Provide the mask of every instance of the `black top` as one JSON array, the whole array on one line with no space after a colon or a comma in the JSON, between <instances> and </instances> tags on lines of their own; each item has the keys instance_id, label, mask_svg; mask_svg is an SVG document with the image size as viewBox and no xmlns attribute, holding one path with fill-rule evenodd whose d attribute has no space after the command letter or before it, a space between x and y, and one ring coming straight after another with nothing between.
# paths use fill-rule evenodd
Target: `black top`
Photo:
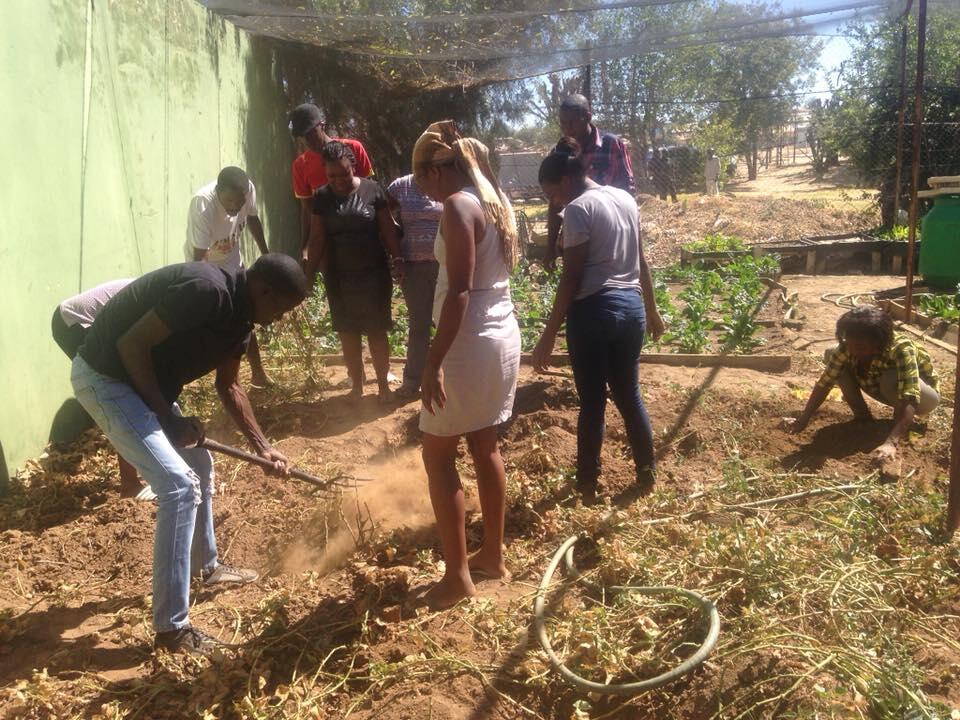
<instances>
[{"instance_id":1,"label":"black top","mask_svg":"<svg viewBox=\"0 0 960 720\"><path fill-rule=\"evenodd\" d=\"M361 179L357 189L345 198L336 196L328 184L322 187L314 194L313 213L323 216L329 257L329 269L335 273L356 274L389 271L385 250L380 238L376 213L378 209L386 207L386 198L379 184L369 179Z\"/></svg>"},{"instance_id":2,"label":"black top","mask_svg":"<svg viewBox=\"0 0 960 720\"><path fill-rule=\"evenodd\" d=\"M242 356L253 327L253 308L248 294L245 270L229 272L207 262L190 262L167 266L149 273L132 282L110 299L97 316L78 352L94 370L110 377L130 382L116 348L118 339L146 313L153 309L173 334L153 349L153 364L163 396L172 403L177 399L184 385L210 372L228 358Z\"/></svg>"}]
</instances>

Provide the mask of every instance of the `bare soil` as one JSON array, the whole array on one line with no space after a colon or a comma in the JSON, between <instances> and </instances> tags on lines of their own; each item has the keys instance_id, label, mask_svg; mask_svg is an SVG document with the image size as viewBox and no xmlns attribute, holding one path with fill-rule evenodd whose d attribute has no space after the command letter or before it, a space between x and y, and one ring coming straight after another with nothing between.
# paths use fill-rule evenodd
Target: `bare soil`
<instances>
[{"instance_id":1,"label":"bare soil","mask_svg":"<svg viewBox=\"0 0 960 720\"><path fill-rule=\"evenodd\" d=\"M258 469L218 457L215 520L222 561L257 568L265 575L259 583L238 589L196 592L192 620L225 640L245 643L234 655L205 665L151 654L150 569L154 505L117 498L115 460L96 429L72 444L52 447L17 476L12 494L0 502L0 717L261 717L236 705L246 694L275 699L276 718L310 699L291 694L299 678L314 675L326 712L302 717L451 718L573 717L575 696L558 680L535 691L525 689L530 677L547 671L526 628L532 593L549 556L566 532L556 508L571 492L566 482L526 503L524 482L573 466L576 452L577 396L566 370L544 376L523 370L513 419L503 428L503 450L512 484L507 520L508 560L515 574L511 582L485 581L474 604L430 614L410 599L437 577L439 552L418 449L417 403L383 407L370 395L357 408L346 402L341 369L329 370L329 387L315 393L297 390L279 366L280 387L251 394L264 430L293 461L327 477L340 471L371 480L336 504L325 501L297 481L268 478ZM899 277L793 277L782 282L800 293L803 329L776 328L764 351L788 352L794 359L792 371L778 375L742 370L642 366L642 387L657 435L661 484L688 493L719 484L735 436L738 456L843 479L863 478L873 469L866 453L883 437L885 422L867 430L852 423L845 405L830 400L806 434L791 437L777 428L778 418L800 409L842 309L819 298L825 292L866 292L902 284ZM660 706L655 716L708 717L732 691L784 672L784 660L770 649L710 665L676 692L674 704ZM949 401L902 452L905 471L920 485L932 485L948 468ZM605 493L615 500L629 489L634 475L621 419L611 404L603 456ZM928 693L956 706L960 701L960 683L950 668L960 668L960 653L932 638L923 659ZM468 496L468 545L477 546L482 530L470 462L461 463ZM931 347L948 398L953 398L953 355ZM209 418L208 433L220 441L242 444L218 409ZM705 223L720 216L731 199L721 198L696 211ZM441 651L455 664L439 677L423 658ZM213 408L209 386L192 389L189 400L199 409ZM609 718L650 717L638 705L612 709ZM377 681L402 661L408 669L402 681L384 685ZM497 626L514 627L522 630L493 644ZM345 646L360 648L346 668L338 661Z\"/></svg>"},{"instance_id":2,"label":"bare soil","mask_svg":"<svg viewBox=\"0 0 960 720\"><path fill-rule=\"evenodd\" d=\"M678 204L643 195L637 200L641 207L641 219L646 253L652 265L661 266L676 262L681 245L701 239L708 234L719 233L742 237L749 244L770 241L793 241L805 236L819 236L861 231L878 225L880 214L872 207L863 207L790 197L727 193L716 197L685 196Z\"/></svg>"}]
</instances>

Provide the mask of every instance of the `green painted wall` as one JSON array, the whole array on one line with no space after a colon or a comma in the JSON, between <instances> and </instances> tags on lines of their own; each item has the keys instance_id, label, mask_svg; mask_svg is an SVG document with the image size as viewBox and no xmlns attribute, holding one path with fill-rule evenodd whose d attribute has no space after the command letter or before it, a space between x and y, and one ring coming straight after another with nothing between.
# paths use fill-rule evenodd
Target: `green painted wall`
<instances>
[{"instance_id":1,"label":"green painted wall","mask_svg":"<svg viewBox=\"0 0 960 720\"><path fill-rule=\"evenodd\" d=\"M298 242L298 214L290 189L289 170L293 149L286 126L286 105L271 48L212 15L191 0L9 0L3 3L4 30L0 48L0 178L3 190L0 194L0 286L5 306L0 335L0 487L24 460L39 453L49 439L76 425L76 408L70 404L69 363L49 337L50 318L55 306L63 299L106 280L138 275L164 264L183 261L186 208L194 190L214 178L222 165L244 166L257 186L259 203L270 248L291 251ZM244 252L251 261L256 247L248 236Z\"/></svg>"}]
</instances>

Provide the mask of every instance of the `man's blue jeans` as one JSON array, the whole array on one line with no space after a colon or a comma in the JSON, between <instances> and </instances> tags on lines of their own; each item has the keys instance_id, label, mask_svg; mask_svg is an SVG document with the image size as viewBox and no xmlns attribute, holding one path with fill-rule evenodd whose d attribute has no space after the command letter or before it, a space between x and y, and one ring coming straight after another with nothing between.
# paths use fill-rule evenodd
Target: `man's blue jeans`
<instances>
[{"instance_id":1,"label":"man's blue jeans","mask_svg":"<svg viewBox=\"0 0 960 720\"><path fill-rule=\"evenodd\" d=\"M605 289L571 304L567 317L566 331L568 348L581 407L578 419L577 483L582 484L595 484L601 471L600 456L605 428L605 414L607 387L623 419L637 470L655 467L652 427L640 393L638 378L638 364L645 334L645 313L642 298L637 290Z\"/></svg>"},{"instance_id":2,"label":"man's blue jeans","mask_svg":"<svg viewBox=\"0 0 960 720\"><path fill-rule=\"evenodd\" d=\"M73 361L71 380L76 398L95 421L122 457L135 466L157 496L157 511L153 563L153 611L155 632L165 632L189 626L189 592L191 576L212 571L217 567L217 552L213 526L212 503L213 462L209 451L196 448L175 448L166 437L155 414L129 384L100 374L79 355ZM179 408L174 404L173 411L179 414Z\"/></svg>"}]
</instances>

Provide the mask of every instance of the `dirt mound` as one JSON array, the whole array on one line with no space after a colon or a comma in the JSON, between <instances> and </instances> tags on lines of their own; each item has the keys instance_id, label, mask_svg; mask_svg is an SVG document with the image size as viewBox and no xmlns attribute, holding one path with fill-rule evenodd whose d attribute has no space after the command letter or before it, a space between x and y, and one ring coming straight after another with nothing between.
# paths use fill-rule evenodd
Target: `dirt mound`
<instances>
[{"instance_id":1,"label":"dirt mound","mask_svg":"<svg viewBox=\"0 0 960 720\"><path fill-rule=\"evenodd\" d=\"M848 680L862 675L883 698L896 696L900 675L889 668L911 666L909 691L956 702L955 645L938 641L933 623L955 623L942 637L955 637L957 551L931 543L948 457L949 413L941 408L902 450L905 477L899 486L876 486L867 450L889 425L880 422L867 433L851 425L846 407L831 399L806 433L793 437L778 429L779 417L798 410L816 371L823 344L793 351L796 370L778 376L745 370L641 366L643 390L656 434L660 471L655 495L638 501L630 496L634 472L621 418L610 403L602 461L607 506L585 509L570 502L576 450L577 398L567 369L545 376L523 370L513 420L501 430L508 471L507 560L515 579L479 583L480 597L447 613L426 613L416 598L443 571L416 436L417 403L381 408L372 397L351 408L338 388L319 397L296 396L295 375L276 372L281 388L255 397L267 432L291 458L318 475L348 474L372 480L332 501L304 484L264 476L258 469L218 457L215 519L222 560L259 569L266 576L256 585L214 592L198 588L190 615L199 626L241 647L209 662L151 654L150 566L153 504L118 499L112 454L94 431L30 464L0 508L0 717L235 717L482 718L607 716L612 718L712 716L721 705L736 714L788 708L846 716L866 702ZM532 593L552 551L571 532L597 533L612 506L628 514L622 527L598 543L598 575L609 583L679 583L714 596L724 619L722 641L709 664L677 684L625 704L596 696L588 701L551 675L529 630ZM608 639L629 636L618 606L577 594L552 606L559 646L614 677L672 627L646 621L642 644L625 648ZM880 488L823 508L810 501L790 511L738 512L735 503L840 481ZM811 322L799 339L828 338L840 308L818 301L830 279L805 278L803 303ZM872 621L864 606L882 608L856 642L887 638L874 654L842 644L808 651L811 637ZM482 532L471 466L465 454L459 463L468 500L468 544L476 548ZM224 442L233 438L218 412L209 423ZM940 369L952 369L953 356L933 355ZM787 593L778 583L790 573L797 585Z\"/></svg>"},{"instance_id":2,"label":"dirt mound","mask_svg":"<svg viewBox=\"0 0 960 720\"><path fill-rule=\"evenodd\" d=\"M713 232L742 237L750 243L778 240L796 240L801 237L860 231L876 226L879 218L873 209L864 211L836 206L825 202L781 198L720 195L716 197L701 197L678 203L674 203L647 196L640 197L641 217L646 252L651 263L658 267L678 261L681 246Z\"/></svg>"}]
</instances>

